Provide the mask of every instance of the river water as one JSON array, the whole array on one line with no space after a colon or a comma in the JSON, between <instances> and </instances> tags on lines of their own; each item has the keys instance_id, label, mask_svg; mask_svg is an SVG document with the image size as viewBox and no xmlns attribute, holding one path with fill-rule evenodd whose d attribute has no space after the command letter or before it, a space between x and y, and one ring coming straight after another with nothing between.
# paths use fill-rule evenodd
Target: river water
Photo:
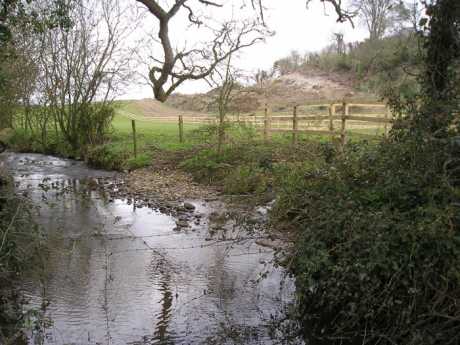
<instances>
[{"instance_id":1,"label":"river water","mask_svg":"<svg viewBox=\"0 0 460 345\"><path fill-rule=\"evenodd\" d=\"M224 234L210 236L213 216L226 207L215 201L191 200L201 221L192 224L191 229L177 231L175 217L147 208L137 208L125 200L109 199L87 187L101 178L114 178L113 173L90 169L80 162L42 155L5 153L0 156L0 163L8 168L14 176L17 189L30 195L38 209L37 222L45 229L47 253L44 273L27 278L22 288L29 301L28 307L41 310L46 320L37 331L29 332L29 343L58 344L273 344L286 342L278 320L283 317L286 307L293 301L294 285L281 269L272 264L274 254L272 250L255 244L255 236L233 223Z\"/></svg>"}]
</instances>

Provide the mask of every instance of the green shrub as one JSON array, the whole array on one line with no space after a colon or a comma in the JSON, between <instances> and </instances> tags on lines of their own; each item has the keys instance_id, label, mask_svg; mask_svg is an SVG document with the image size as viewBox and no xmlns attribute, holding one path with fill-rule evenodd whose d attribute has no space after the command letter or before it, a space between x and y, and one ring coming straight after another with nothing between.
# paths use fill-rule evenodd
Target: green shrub
<instances>
[{"instance_id":1,"label":"green shrub","mask_svg":"<svg viewBox=\"0 0 460 345\"><path fill-rule=\"evenodd\" d=\"M219 156L215 150L211 149L207 149L200 151L191 158L184 161L179 166L193 174L196 179L203 181L205 180L209 182L217 181L220 179L225 177L228 172L230 165L223 160L225 160L224 156ZM226 150L224 150L225 155Z\"/></svg>"},{"instance_id":2,"label":"green shrub","mask_svg":"<svg viewBox=\"0 0 460 345\"><path fill-rule=\"evenodd\" d=\"M299 168L291 172L280 195L274 214L277 219L298 229L299 233L292 268L296 276L300 320L305 339L333 344L457 344L460 340L460 221L458 203L460 192L457 173L459 166L455 153L447 142L418 137L412 133L376 147L357 145L349 148L344 158L334 157L331 163L320 167Z\"/></svg>"},{"instance_id":3,"label":"green shrub","mask_svg":"<svg viewBox=\"0 0 460 345\"><path fill-rule=\"evenodd\" d=\"M37 152L41 150L41 146L38 141L38 138L30 133L24 131L24 130L16 129L13 134L7 141L8 146L12 147L15 150L21 152Z\"/></svg>"},{"instance_id":4,"label":"green shrub","mask_svg":"<svg viewBox=\"0 0 460 345\"><path fill-rule=\"evenodd\" d=\"M88 165L95 168L110 170L123 170L127 156L127 152L124 151L108 144L104 144L106 145L101 145L90 147L87 149L85 160Z\"/></svg>"},{"instance_id":5,"label":"green shrub","mask_svg":"<svg viewBox=\"0 0 460 345\"><path fill-rule=\"evenodd\" d=\"M146 154L140 154L136 157L133 157L126 160L123 165L128 170L134 170L142 168L150 165L151 163L151 159L150 155Z\"/></svg>"},{"instance_id":6,"label":"green shrub","mask_svg":"<svg viewBox=\"0 0 460 345\"><path fill-rule=\"evenodd\" d=\"M249 165L250 166L242 165L244 166L239 166L231 171L225 178L223 183L224 185L224 191L229 194L245 194L256 193L256 194L265 192L269 183L269 178L264 173L263 169L257 166Z\"/></svg>"},{"instance_id":7,"label":"green shrub","mask_svg":"<svg viewBox=\"0 0 460 345\"><path fill-rule=\"evenodd\" d=\"M22 294L17 288L22 275L26 271L40 272L42 268L42 257L44 253L44 238L40 228L33 221L34 208L26 197L15 195L12 180L0 173L0 278L0 342L7 343L10 338L13 344L20 343L23 327L28 311L24 311Z\"/></svg>"},{"instance_id":8,"label":"green shrub","mask_svg":"<svg viewBox=\"0 0 460 345\"><path fill-rule=\"evenodd\" d=\"M259 169L266 172L271 170L273 162L273 147L261 142L254 141L250 142L242 141L224 147L220 156L214 148L209 148L198 151L193 157L182 162L180 166L184 169L190 172L199 180L216 183L224 180L234 169L238 169L242 166L251 166L255 169Z\"/></svg>"},{"instance_id":9,"label":"green shrub","mask_svg":"<svg viewBox=\"0 0 460 345\"><path fill-rule=\"evenodd\" d=\"M88 104L81 112L85 115L78 118L79 122L80 146L95 145L101 145L105 143L107 139L115 113L113 105L101 103Z\"/></svg>"},{"instance_id":10,"label":"green shrub","mask_svg":"<svg viewBox=\"0 0 460 345\"><path fill-rule=\"evenodd\" d=\"M21 129L15 129L13 133L7 142L8 146L14 150L20 152L28 152L49 154L53 154L65 157L74 158L79 156L79 152L74 152L70 145L61 138L57 137L54 132L48 134L45 142L42 137L32 132Z\"/></svg>"},{"instance_id":11,"label":"green shrub","mask_svg":"<svg viewBox=\"0 0 460 345\"><path fill-rule=\"evenodd\" d=\"M257 131L252 125L248 125L244 123L232 123L226 122L224 125L225 135L226 133L227 144L239 143L237 144L253 142L257 135ZM219 126L215 124L201 126L193 131L188 135L190 139L196 142L210 144L216 144L218 135L218 130Z\"/></svg>"}]
</instances>

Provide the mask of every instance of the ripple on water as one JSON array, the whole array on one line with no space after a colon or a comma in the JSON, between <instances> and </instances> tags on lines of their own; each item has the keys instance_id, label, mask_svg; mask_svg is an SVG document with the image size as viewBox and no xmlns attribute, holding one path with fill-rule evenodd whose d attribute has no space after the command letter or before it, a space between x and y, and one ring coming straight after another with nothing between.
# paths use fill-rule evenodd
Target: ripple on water
<instances>
[{"instance_id":1,"label":"ripple on water","mask_svg":"<svg viewBox=\"0 0 460 345\"><path fill-rule=\"evenodd\" d=\"M40 155L10 154L1 158L11 169L20 188L27 188L35 202L41 206L38 220L47 232L50 254L46 264L46 276L41 279L32 277L23 284L33 306L40 306L42 297L50 301L45 314L54 322L46 331L46 344L232 344L272 344L266 327L271 315L276 315L293 298L293 282L284 279L283 272L269 264L274 254L250 241L235 243L210 240L206 220L213 210L206 202L195 202L196 210L204 215L201 225L194 226L194 231L175 231L175 218L146 208L138 209L120 200L109 203L95 193L86 193L80 179L112 174L89 169L79 162ZM267 273L265 279L257 279L262 273Z\"/></svg>"}]
</instances>

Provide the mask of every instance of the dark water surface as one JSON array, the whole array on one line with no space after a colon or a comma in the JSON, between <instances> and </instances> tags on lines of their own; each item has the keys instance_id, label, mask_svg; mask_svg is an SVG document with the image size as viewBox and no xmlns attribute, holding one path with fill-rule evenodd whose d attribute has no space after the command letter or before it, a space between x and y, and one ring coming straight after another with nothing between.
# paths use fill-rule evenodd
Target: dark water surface
<instances>
[{"instance_id":1,"label":"dark water surface","mask_svg":"<svg viewBox=\"0 0 460 345\"><path fill-rule=\"evenodd\" d=\"M88 191L87 182L99 177L112 177L112 173L89 169L79 162L35 154L0 154L0 162L12 172L18 189L29 192L35 204L40 206L38 221L45 230L50 253L46 263L46 274L28 279L23 288L30 299L30 307L46 306L44 313L50 321L42 333L45 338L30 334L30 343L39 342L46 344L274 344L282 341L284 336L273 327L272 320L282 316L285 308L293 299L293 283L283 275L283 271L271 264L273 252L256 244L254 238L235 242L211 237L209 231L212 221L210 216L226 207L218 202L191 201L202 218L201 224L193 224L190 230L176 231L174 217L146 208L137 208L123 200L106 200L99 192ZM226 237L248 237L241 228L232 227Z\"/></svg>"}]
</instances>

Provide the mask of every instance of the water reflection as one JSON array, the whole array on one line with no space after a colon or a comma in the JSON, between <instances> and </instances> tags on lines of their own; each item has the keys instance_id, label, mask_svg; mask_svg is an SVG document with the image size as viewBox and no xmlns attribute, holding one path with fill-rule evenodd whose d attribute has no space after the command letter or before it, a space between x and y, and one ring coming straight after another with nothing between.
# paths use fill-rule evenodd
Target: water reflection
<instances>
[{"instance_id":1,"label":"water reflection","mask_svg":"<svg viewBox=\"0 0 460 345\"><path fill-rule=\"evenodd\" d=\"M174 344L173 337L170 333L169 327L171 315L171 309L173 301L173 295L170 284L171 282L171 276L167 271L163 271L161 274L160 284L158 288L162 295L162 297L159 302L161 306L160 311L157 316L157 322L155 328L154 335L154 339L163 344Z\"/></svg>"},{"instance_id":2,"label":"water reflection","mask_svg":"<svg viewBox=\"0 0 460 345\"><path fill-rule=\"evenodd\" d=\"M203 213L203 221L188 231L175 231L175 220L169 216L147 208L137 208L121 200L106 200L99 194L87 190L85 179L111 175L109 173L92 170L79 163L40 155L12 154L3 158L15 175L18 189L27 191L41 208L38 220L47 231L50 254L46 264L46 276L38 278L30 277L24 286L33 306L40 306L44 298L49 302L45 313L53 322L45 331L45 344L268 344L276 343L279 339L273 339L267 327L272 316L277 314L292 300L293 283L284 279L282 271L265 264L272 259L273 253L257 245L251 240L240 243L209 241L210 217L218 206L196 202L197 212ZM263 272L268 272L266 279L257 279ZM34 337L30 337L30 343L34 343Z\"/></svg>"}]
</instances>

